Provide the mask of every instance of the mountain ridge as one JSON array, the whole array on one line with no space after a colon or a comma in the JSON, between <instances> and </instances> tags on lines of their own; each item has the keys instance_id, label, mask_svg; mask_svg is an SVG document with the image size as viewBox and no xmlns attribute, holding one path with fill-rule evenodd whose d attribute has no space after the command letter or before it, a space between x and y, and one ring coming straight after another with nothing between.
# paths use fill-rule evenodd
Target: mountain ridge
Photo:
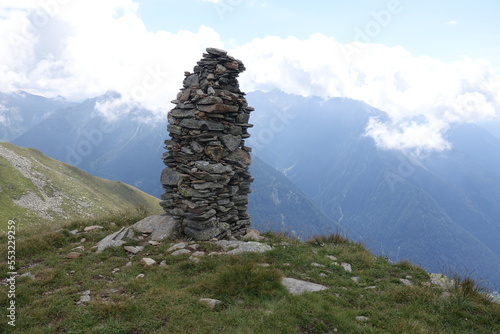
<instances>
[{"instance_id":1,"label":"mountain ridge","mask_svg":"<svg viewBox=\"0 0 500 334\"><path fill-rule=\"evenodd\" d=\"M58 221L78 217L89 217L109 214L118 211L138 207L151 212L161 212L158 199L124 183L97 178L73 166L62 163L46 156L38 150L18 147L12 144L0 142L0 200L2 209L0 213L1 224L0 229L5 229L8 220L17 220L19 224L26 225L50 221Z\"/></svg>"}]
</instances>

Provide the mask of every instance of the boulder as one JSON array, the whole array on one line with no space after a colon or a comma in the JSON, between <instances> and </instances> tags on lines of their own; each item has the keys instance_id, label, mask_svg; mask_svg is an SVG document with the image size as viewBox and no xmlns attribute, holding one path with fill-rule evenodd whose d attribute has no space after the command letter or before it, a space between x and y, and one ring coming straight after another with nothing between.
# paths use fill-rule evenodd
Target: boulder
<instances>
[{"instance_id":1,"label":"boulder","mask_svg":"<svg viewBox=\"0 0 500 334\"><path fill-rule=\"evenodd\" d=\"M295 295L299 295L308 292L315 292L329 289L326 286L310 282L292 278L284 277L281 282L284 287L288 290L290 294Z\"/></svg>"},{"instance_id":2,"label":"boulder","mask_svg":"<svg viewBox=\"0 0 500 334\"><path fill-rule=\"evenodd\" d=\"M160 241L165 239L171 236L175 233L176 229L175 221L172 216L166 215L154 215L145 218L131 226L131 229L141 233L146 233L151 234L150 239L154 241Z\"/></svg>"}]
</instances>

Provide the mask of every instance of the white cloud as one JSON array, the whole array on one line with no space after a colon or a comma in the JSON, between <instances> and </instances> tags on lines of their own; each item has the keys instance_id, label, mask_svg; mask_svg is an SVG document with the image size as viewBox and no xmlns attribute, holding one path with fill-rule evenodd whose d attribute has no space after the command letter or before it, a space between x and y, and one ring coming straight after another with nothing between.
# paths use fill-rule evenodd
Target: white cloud
<instances>
[{"instance_id":1,"label":"white cloud","mask_svg":"<svg viewBox=\"0 0 500 334\"><path fill-rule=\"evenodd\" d=\"M366 129L366 135L372 137L377 145L382 148L407 151L411 151L418 154L423 151L434 150L445 150L451 147L449 143L444 139L442 135L449 127L449 125L439 120L435 120L428 122L421 123L414 121L408 121L396 123L387 123L381 122L376 119L371 118Z\"/></svg>"},{"instance_id":2,"label":"white cloud","mask_svg":"<svg viewBox=\"0 0 500 334\"><path fill-rule=\"evenodd\" d=\"M118 111L126 112L125 102L134 100L149 108L166 111L181 86L184 71L190 71L207 46L224 47L224 43L216 31L203 25L196 31L181 31L174 33L163 31L148 31L137 14L138 5L131 0L50 0L51 6L44 8L36 7L34 1L21 2L10 0L14 8L0 12L0 92L21 89L48 96L62 95L71 100L89 98L113 89L123 96L113 104L100 106L99 111L112 117ZM403 48L361 43L343 44L328 36L316 33L307 39L271 37L256 39L229 51L245 63L247 71L240 76L240 85L244 91L280 89L288 93L319 96L324 98L337 96L358 99L387 112L390 117L389 123L372 120L367 128L367 134L373 137L380 147L392 149L445 149L449 147L442 135L452 122L472 122L499 117L500 103L500 74L488 61L465 58L455 63L447 63L427 57L416 57Z\"/></svg>"},{"instance_id":3,"label":"white cloud","mask_svg":"<svg viewBox=\"0 0 500 334\"><path fill-rule=\"evenodd\" d=\"M458 24L458 21L454 20L450 20L450 21L445 22L445 25L449 25L454 26Z\"/></svg>"},{"instance_id":4,"label":"white cloud","mask_svg":"<svg viewBox=\"0 0 500 334\"><path fill-rule=\"evenodd\" d=\"M0 66L0 91L10 91L20 89L48 96L62 95L70 99L82 99L101 94L109 90L115 90L126 96L136 97L146 106L152 108L170 108L169 102L181 86L184 70L191 70L206 46L223 46L219 36L213 29L202 26L196 32L184 31L173 33L163 31L149 32L137 15L137 4L130 0L112 0L108 1L90 0L63 1L67 4L62 4L47 10L33 7L9 10L5 18L0 18L0 58L3 62Z\"/></svg>"},{"instance_id":5,"label":"white cloud","mask_svg":"<svg viewBox=\"0 0 500 334\"><path fill-rule=\"evenodd\" d=\"M317 34L304 41L291 37L285 39L274 37L256 39L234 51L252 71L242 75L241 85L249 90L267 90L277 87L289 93L327 97L337 96L358 99L387 112L390 117L389 123L372 120L366 130L380 147L389 149L440 150L449 149L449 145L442 137L452 122L474 122L500 117L500 74L488 61L465 58L452 64L426 57L416 57L401 47L389 47L381 45L352 43L344 45L327 36Z\"/></svg>"}]
</instances>

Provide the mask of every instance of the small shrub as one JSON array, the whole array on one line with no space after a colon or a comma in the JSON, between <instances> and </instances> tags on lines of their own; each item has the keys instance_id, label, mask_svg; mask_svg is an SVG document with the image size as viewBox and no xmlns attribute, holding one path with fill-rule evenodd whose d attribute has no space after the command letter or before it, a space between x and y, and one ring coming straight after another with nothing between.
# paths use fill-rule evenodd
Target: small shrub
<instances>
[{"instance_id":1,"label":"small shrub","mask_svg":"<svg viewBox=\"0 0 500 334\"><path fill-rule=\"evenodd\" d=\"M454 285L452 288L454 292L457 296L463 297L465 298L476 297L480 295L484 292L484 289L480 286L469 276L463 276L455 275L453 278Z\"/></svg>"},{"instance_id":2,"label":"small shrub","mask_svg":"<svg viewBox=\"0 0 500 334\"><path fill-rule=\"evenodd\" d=\"M322 245L329 244L348 244L352 242L347 238L337 233L333 233L335 234L331 234L324 236L314 236L307 242L313 245L324 246Z\"/></svg>"},{"instance_id":3,"label":"small shrub","mask_svg":"<svg viewBox=\"0 0 500 334\"><path fill-rule=\"evenodd\" d=\"M136 206L135 209L138 216L142 217L146 217L150 215L150 211L147 207L143 205L138 205L140 206Z\"/></svg>"}]
</instances>

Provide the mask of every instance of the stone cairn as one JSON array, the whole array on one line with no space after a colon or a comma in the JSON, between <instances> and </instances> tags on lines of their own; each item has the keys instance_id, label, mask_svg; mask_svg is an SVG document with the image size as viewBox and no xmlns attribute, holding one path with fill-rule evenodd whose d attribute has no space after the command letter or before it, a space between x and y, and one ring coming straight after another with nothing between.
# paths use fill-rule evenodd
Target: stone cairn
<instances>
[{"instance_id":1,"label":"stone cairn","mask_svg":"<svg viewBox=\"0 0 500 334\"><path fill-rule=\"evenodd\" d=\"M222 239L227 237L244 235L250 224L250 218L247 212L250 184L253 180L248 170L251 160L250 154L251 148L247 147L244 140L250 136L247 131L252 125L248 123L250 112L255 109L248 106L244 93L240 91L237 76L246 69L242 62L228 55L226 51L214 48L207 48L202 58L194 68L193 73L185 72L184 86L172 102L177 106L169 112L167 129L171 138L165 141L167 152L162 156L166 166L161 175L161 182L165 191L161 198L161 204L167 214L172 216L181 234L196 240Z\"/></svg>"}]
</instances>

